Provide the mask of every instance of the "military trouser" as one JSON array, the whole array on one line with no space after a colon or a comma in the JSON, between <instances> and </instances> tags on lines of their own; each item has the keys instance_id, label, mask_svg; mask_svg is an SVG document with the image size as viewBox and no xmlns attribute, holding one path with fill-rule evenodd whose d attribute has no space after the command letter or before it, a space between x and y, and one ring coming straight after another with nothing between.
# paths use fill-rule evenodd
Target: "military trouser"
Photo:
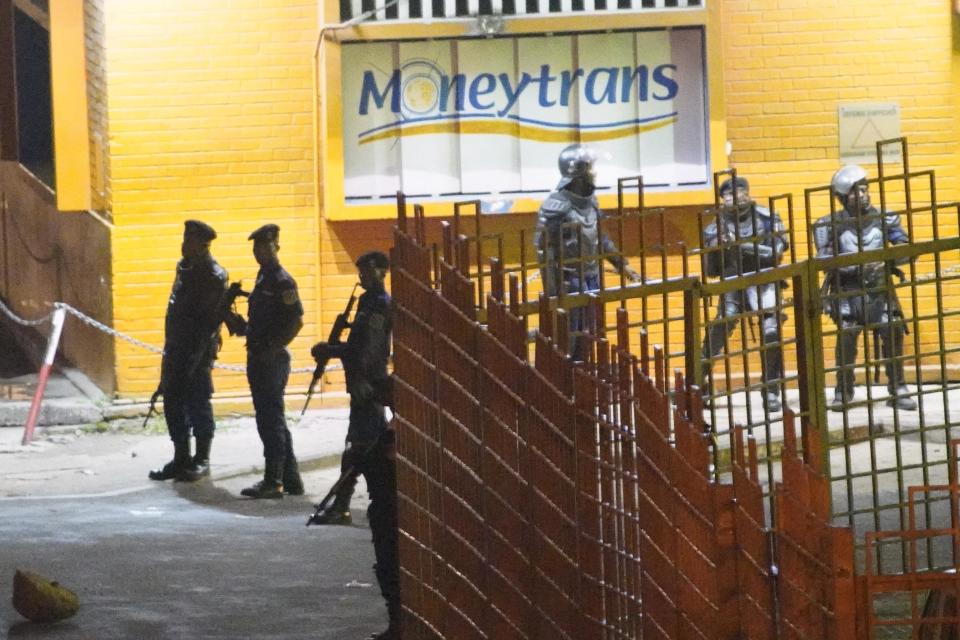
<instances>
[{"instance_id":1,"label":"military trouser","mask_svg":"<svg viewBox=\"0 0 960 640\"><path fill-rule=\"evenodd\" d=\"M761 355L762 371L762 379L765 384L764 396L778 396L780 392L780 381L783 377L783 361L780 324L775 307L773 284L723 294L715 320L708 328L702 348L702 358L705 362L703 373L705 395L712 395L712 389L710 384L712 371L711 359L724 350L728 337L740 322L739 315L743 313L745 308L751 311L764 310L761 315L762 347Z\"/></svg>"},{"instance_id":2,"label":"military trouser","mask_svg":"<svg viewBox=\"0 0 960 640\"><path fill-rule=\"evenodd\" d=\"M173 442L188 442L192 432L198 441L208 441L213 438L215 425L211 401L213 390L211 370L209 364L202 364L188 375L174 358L165 358L162 365L164 369L163 410L169 434Z\"/></svg>"},{"instance_id":3,"label":"military trouser","mask_svg":"<svg viewBox=\"0 0 960 640\"><path fill-rule=\"evenodd\" d=\"M357 473L350 476L344 476L348 469L352 467L356 469L360 467L360 461L362 450L353 446L348 442L341 458L341 476L345 478L337 492L333 503L330 507L331 511L338 514L343 514L350 510L350 505L358 480Z\"/></svg>"},{"instance_id":4,"label":"military trouser","mask_svg":"<svg viewBox=\"0 0 960 640\"><path fill-rule=\"evenodd\" d=\"M857 358L859 341L864 326L852 319L844 319L840 325L835 348L836 364L838 369L835 396L847 401L853 398L855 382L854 364ZM895 318L893 322L888 322L877 328L887 381L887 388L891 395L896 395L899 388L905 384L904 368L903 361L899 358L903 355L905 330L903 323Z\"/></svg>"},{"instance_id":5,"label":"military trouser","mask_svg":"<svg viewBox=\"0 0 960 640\"><path fill-rule=\"evenodd\" d=\"M391 454L393 447L393 432L386 432L376 446L371 449L366 456L358 456L358 470L364 476L370 495L370 502L367 513L372 535L376 562L374 569L382 595L386 602L389 617L392 623L400 622L400 595L398 541L396 463ZM354 443L354 447L359 452L368 449L369 443Z\"/></svg>"},{"instance_id":6,"label":"military trouser","mask_svg":"<svg viewBox=\"0 0 960 640\"><path fill-rule=\"evenodd\" d=\"M285 348L276 350L248 351L247 362L247 377L255 410L257 430L263 445L263 455L266 460L275 464L282 472L285 460L293 457L292 438L285 419L284 393L290 371L290 355Z\"/></svg>"},{"instance_id":7,"label":"military trouser","mask_svg":"<svg viewBox=\"0 0 960 640\"><path fill-rule=\"evenodd\" d=\"M568 352L574 361L581 361L586 359L587 354L584 341L577 336L595 322L595 309L591 306L581 306L569 310L569 327L570 343L568 347ZM599 274L585 274L581 282L579 275L568 275L565 279L565 292L569 294L587 293L600 290Z\"/></svg>"},{"instance_id":8,"label":"military trouser","mask_svg":"<svg viewBox=\"0 0 960 640\"><path fill-rule=\"evenodd\" d=\"M369 445L361 444L375 441L378 436L387 427L384 406L378 402L351 402L346 448L341 459L341 475L350 467L360 468L363 453ZM357 478L355 474L342 484L336 495L335 500L331 508L335 513L344 513L349 510L351 501L357 482Z\"/></svg>"}]
</instances>

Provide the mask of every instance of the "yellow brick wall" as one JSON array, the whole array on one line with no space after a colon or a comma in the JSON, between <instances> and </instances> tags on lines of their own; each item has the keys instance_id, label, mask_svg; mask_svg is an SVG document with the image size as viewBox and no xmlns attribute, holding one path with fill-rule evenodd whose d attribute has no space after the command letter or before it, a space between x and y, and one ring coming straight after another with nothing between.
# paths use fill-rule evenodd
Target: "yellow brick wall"
<instances>
[{"instance_id":1,"label":"yellow brick wall","mask_svg":"<svg viewBox=\"0 0 960 640\"><path fill-rule=\"evenodd\" d=\"M901 106L901 133L909 139L911 169L936 169L941 202L960 196L960 151L955 139L957 85L952 79L950 3L937 0L877 0L869 3L828 0L724 0L722 13L724 86L729 138L733 149L731 164L751 178L754 191L765 196L787 192L797 195L801 213L803 188L825 185L839 165L837 108L844 102L894 102ZM877 174L875 166L866 167L872 176Z\"/></svg>"},{"instance_id":2,"label":"yellow brick wall","mask_svg":"<svg viewBox=\"0 0 960 640\"><path fill-rule=\"evenodd\" d=\"M117 328L157 346L162 342L164 308L177 260L183 219L194 217L209 221L221 235L212 248L222 264L249 288L257 271L246 235L265 221L281 223L281 260L299 283L306 310L306 326L294 345L294 367L309 367L308 345L326 336L356 277L352 262L364 250L390 247L392 221L330 222L316 215L313 145L313 58L319 2L303 0L208 0L204 2L89 0L87 15L98 19L103 10L107 93L108 202L114 218L114 299ZM727 0L721 3L722 44L711 44L710 55L722 57L724 102L734 167L751 178L757 196L788 192L797 196L797 227L803 227L803 188L825 184L838 165L837 106L842 102L887 101L901 104L903 134L909 137L913 169L937 169L941 201L960 197L960 154L956 147L960 126L953 105L960 89L948 2L881 0L868 6L824 0ZM159 356L122 342L118 346L118 385L121 395L143 395L155 386ZM247 391L241 374L217 372L217 392L235 394ZM224 349L222 362L242 364L242 342L234 339ZM300 373L291 379L291 390L303 389L309 375ZM805 234L799 230L800 258L805 252ZM508 227L526 224L528 217L518 216ZM90 129L103 126L94 113ZM337 389L340 379L335 373L328 378Z\"/></svg>"},{"instance_id":3,"label":"yellow brick wall","mask_svg":"<svg viewBox=\"0 0 960 640\"><path fill-rule=\"evenodd\" d=\"M724 0L722 14L724 87L729 139L732 144L731 165L750 178L754 196L793 193L799 259L808 254L803 189L828 184L832 174L840 165L838 145L838 105L848 102L889 102L901 105L901 135L908 137L910 170L936 170L939 203L960 197L960 153L957 105L960 89L956 68L958 59L951 17L951 3L938 0L877 0L869 3L828 0ZM932 318L923 322L921 348L936 350L936 298L934 286L920 287L918 313ZM930 215L922 214L914 218L914 237L919 240L933 239ZM930 203L929 191L924 181L911 181L915 205ZM942 235L958 232L956 213L941 218L939 228ZM813 218L829 213L829 201L822 195L813 200ZM944 289L944 306L949 309L960 304L956 286ZM904 197L894 189L887 208L901 208ZM912 315L908 289L900 294L908 315ZM918 263L918 273L929 273L933 268L932 261ZM876 163L863 163L872 178L877 175ZM957 319L947 320L947 331L957 331ZM888 174L902 171L900 165L886 165ZM944 256L946 268L956 256ZM873 189L874 202L879 202L879 194ZM832 338L826 348L832 353ZM825 317L825 327L833 327Z\"/></svg>"},{"instance_id":4,"label":"yellow brick wall","mask_svg":"<svg viewBox=\"0 0 960 640\"><path fill-rule=\"evenodd\" d=\"M114 303L116 328L156 346L162 343L165 306L172 282L185 218L203 218L219 232L212 251L234 280L241 279L251 289L257 269L246 235L268 221L281 224L281 262L298 282L305 307L305 329L292 345L295 366L309 366L309 350L318 314L316 256L318 231L314 206L312 115L312 55L317 31L316 0L140 0L108 0L105 8L109 133L114 239ZM116 360L119 395L144 395L156 386L159 356L121 341ZM214 383L219 393L246 393L246 383L241 373L217 371ZM243 364L242 340L229 339L222 353L221 362ZM290 387L307 384L307 374L293 376Z\"/></svg>"}]
</instances>

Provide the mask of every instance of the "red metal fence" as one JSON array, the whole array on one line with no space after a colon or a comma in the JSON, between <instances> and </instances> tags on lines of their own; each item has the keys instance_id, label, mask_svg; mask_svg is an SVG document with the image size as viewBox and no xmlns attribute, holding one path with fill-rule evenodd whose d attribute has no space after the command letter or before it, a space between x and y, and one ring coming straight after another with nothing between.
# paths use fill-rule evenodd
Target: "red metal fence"
<instances>
[{"instance_id":1,"label":"red metal fence","mask_svg":"<svg viewBox=\"0 0 960 640\"><path fill-rule=\"evenodd\" d=\"M918 638L956 623L957 574L913 572L893 578L876 575L868 560L866 577L856 577L853 535L848 528L831 526L829 483L823 472L819 429L785 411L784 441L772 507L766 510L755 442L740 429L731 431L730 482L718 482L699 393L688 388L684 374L666 371L663 353L640 335L633 350L627 309L618 309L616 335L608 338L595 330L589 362L574 365L564 353L567 335L554 335L555 315L543 301L531 358L525 318L518 313L520 283L491 264L483 325L476 320L476 286L450 233L445 233L442 256L435 255L425 240L422 212L407 220L402 202L393 255L394 322L401 576L405 639L565 639L840 639L882 637L872 602L887 589L912 590L914 605L903 623ZM956 480L948 487L953 521L945 531L902 533L906 536L942 535L957 549ZM931 588L940 588L937 612L922 613Z\"/></svg>"}]
</instances>

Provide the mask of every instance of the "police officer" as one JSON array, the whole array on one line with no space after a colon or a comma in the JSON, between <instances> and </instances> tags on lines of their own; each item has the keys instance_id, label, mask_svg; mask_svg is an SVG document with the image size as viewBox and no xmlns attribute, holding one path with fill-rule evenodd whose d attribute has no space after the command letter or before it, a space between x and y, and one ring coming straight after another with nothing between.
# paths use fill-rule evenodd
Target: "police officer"
<instances>
[{"instance_id":1,"label":"police officer","mask_svg":"<svg viewBox=\"0 0 960 640\"><path fill-rule=\"evenodd\" d=\"M148 478L159 481L171 479L195 481L209 474L209 457L215 426L210 398L213 391L211 369L221 343L219 332L220 323L219 304L224 295L228 274L210 254L210 245L216 234L213 228L201 221L186 220L181 248L182 259L177 263L176 276L168 302L165 323L165 340L162 358L160 390L164 400L164 414L170 436L174 444L174 458L161 468L150 471ZM190 453L191 429L196 440L196 451L192 459Z\"/></svg>"},{"instance_id":2,"label":"police officer","mask_svg":"<svg viewBox=\"0 0 960 640\"><path fill-rule=\"evenodd\" d=\"M303 310L295 281L279 262L279 226L267 223L251 233L248 239L253 241L253 253L260 267L254 287L248 299L248 321L236 314L228 315L227 324L232 334L246 336L247 360L247 375L256 415L257 430L263 445L265 468L262 480L241 491L241 495L256 498L282 498L285 492L292 495L303 495L304 490L293 449L292 438L285 419L284 393L290 371L290 355L286 348L303 326Z\"/></svg>"},{"instance_id":3,"label":"police officer","mask_svg":"<svg viewBox=\"0 0 960 640\"><path fill-rule=\"evenodd\" d=\"M842 267L827 273L822 292L826 297L824 308L839 328L836 347L837 380L831 410L840 411L854 397L855 377L853 366L857 356L858 339L866 323L882 325L878 330L890 395L886 405L909 411L916 410L918 404L908 395L901 357L903 353L905 329L902 312L897 296L890 283L893 273L901 273L893 262L872 262ZM814 223L813 232L818 258L881 249L890 244L901 244L910 242L897 214L882 212L871 205L867 175L862 166L846 165L835 173L831 182L831 190L842 208L839 212L822 217Z\"/></svg>"},{"instance_id":4,"label":"police officer","mask_svg":"<svg viewBox=\"0 0 960 640\"><path fill-rule=\"evenodd\" d=\"M594 194L596 187L594 166L597 156L591 149L581 144L572 144L563 149L558 160L561 179L556 188L540 206L534 237L534 244L538 253L545 294L552 296L558 295L561 285L565 293L578 293L598 290L600 286L600 266L598 258L602 250L607 259L618 271L622 270L631 281L639 282L641 278L619 253L614 243L601 229L602 214ZM586 312L583 306L570 310L570 333L582 331L586 322ZM577 341L570 349L574 360L582 360Z\"/></svg>"},{"instance_id":5,"label":"police officer","mask_svg":"<svg viewBox=\"0 0 960 640\"><path fill-rule=\"evenodd\" d=\"M782 222L778 215L759 205L751 198L747 179L738 176L726 179L719 187L720 205L716 218L704 228L705 267L707 275L724 279L734 278L778 265L789 245ZM748 311L761 311L764 405L769 412L781 411L780 386L778 382L783 376L780 321L777 305L779 283L767 283L721 294L716 320L708 329L702 349L707 378L711 369L709 361L724 349L726 339L738 323L737 316Z\"/></svg>"},{"instance_id":6,"label":"police officer","mask_svg":"<svg viewBox=\"0 0 960 640\"><path fill-rule=\"evenodd\" d=\"M311 352L316 359L340 358L344 364L347 388L351 398L347 445L342 464L344 471L352 467L365 478L370 495L368 517L372 531L376 562L374 569L388 610L389 626L387 630L372 637L382 640L399 638L400 612L397 531L396 467L394 457L393 431L388 429L384 406L390 402L390 379L387 373L387 363L390 352L391 318L391 300L383 284L389 265L388 257L377 250L362 254L356 261L361 287L365 290L359 299L357 311L346 343L334 345L324 342L316 343ZM333 504L316 522L341 523L349 512L349 501L355 484L354 480L343 484L347 489L338 494Z\"/></svg>"}]
</instances>

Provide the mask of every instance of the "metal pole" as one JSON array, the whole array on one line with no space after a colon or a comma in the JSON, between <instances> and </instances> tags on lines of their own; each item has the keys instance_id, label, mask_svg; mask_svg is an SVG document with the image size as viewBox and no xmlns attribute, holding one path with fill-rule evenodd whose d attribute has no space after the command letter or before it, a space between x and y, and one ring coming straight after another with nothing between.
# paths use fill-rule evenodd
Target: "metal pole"
<instances>
[{"instance_id":1,"label":"metal pole","mask_svg":"<svg viewBox=\"0 0 960 640\"><path fill-rule=\"evenodd\" d=\"M40 369L38 383L25 426L22 442L23 445L29 444L32 439L34 430L38 419L43 395L55 357L61 335L66 313L64 307L56 306L52 318L52 326L43 363Z\"/></svg>"}]
</instances>

